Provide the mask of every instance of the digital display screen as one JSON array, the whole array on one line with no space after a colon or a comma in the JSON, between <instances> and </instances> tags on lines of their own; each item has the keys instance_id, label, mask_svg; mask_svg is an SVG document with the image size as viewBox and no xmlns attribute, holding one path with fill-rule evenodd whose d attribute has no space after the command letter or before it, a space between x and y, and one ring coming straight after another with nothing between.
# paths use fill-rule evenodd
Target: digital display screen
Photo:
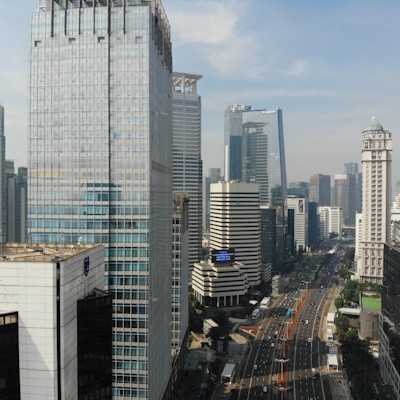
<instances>
[{"instance_id":1,"label":"digital display screen","mask_svg":"<svg viewBox=\"0 0 400 400\"><path fill-rule=\"evenodd\" d=\"M230 249L212 250L211 257L211 259L212 263L216 264L221 263L230 263L234 262L235 258L235 254L234 249Z\"/></svg>"}]
</instances>

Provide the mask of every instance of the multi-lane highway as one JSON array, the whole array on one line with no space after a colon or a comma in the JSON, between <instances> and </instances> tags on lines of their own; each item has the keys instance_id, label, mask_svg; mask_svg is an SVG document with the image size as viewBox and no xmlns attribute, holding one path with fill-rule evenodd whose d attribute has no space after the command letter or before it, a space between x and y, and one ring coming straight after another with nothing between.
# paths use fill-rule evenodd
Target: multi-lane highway
<instances>
[{"instance_id":1,"label":"multi-lane highway","mask_svg":"<svg viewBox=\"0 0 400 400\"><path fill-rule=\"evenodd\" d=\"M279 296L265 313L259 324L259 330L254 341L245 366L243 376L237 386L238 390L236 394L239 399L269 399L320 400L324 399L321 374L321 361L327 350L326 343L320 339L320 328L331 280L337 261L334 257L331 264L325 267L317 280L313 280L311 275L303 274L296 280L301 283L298 288L290 290L286 295Z\"/></svg>"}]
</instances>

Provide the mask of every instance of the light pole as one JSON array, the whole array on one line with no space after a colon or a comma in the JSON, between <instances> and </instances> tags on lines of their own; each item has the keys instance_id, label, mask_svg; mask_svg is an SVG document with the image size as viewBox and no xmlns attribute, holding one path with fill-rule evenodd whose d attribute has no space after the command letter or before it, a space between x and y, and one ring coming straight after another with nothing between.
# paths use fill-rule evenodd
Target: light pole
<instances>
[{"instance_id":1,"label":"light pole","mask_svg":"<svg viewBox=\"0 0 400 400\"><path fill-rule=\"evenodd\" d=\"M285 363L289 361L289 359L284 359L280 358L282 359L275 359L275 363L276 362L280 363L280 373L281 371L280 382L282 384L277 386L280 387L278 388L282 387L283 379L283 367ZM279 384L279 382L277 383Z\"/></svg>"},{"instance_id":2,"label":"light pole","mask_svg":"<svg viewBox=\"0 0 400 400\"><path fill-rule=\"evenodd\" d=\"M308 284L312 285L311 284L311 280L309 281L307 281L303 280L302 282L306 284L306 290L308 290Z\"/></svg>"}]
</instances>

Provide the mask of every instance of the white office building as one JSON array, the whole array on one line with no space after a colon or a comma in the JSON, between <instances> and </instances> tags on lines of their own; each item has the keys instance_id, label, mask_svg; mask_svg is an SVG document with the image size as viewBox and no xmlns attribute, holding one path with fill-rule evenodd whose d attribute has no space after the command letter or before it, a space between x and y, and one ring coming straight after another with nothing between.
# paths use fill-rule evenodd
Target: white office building
<instances>
[{"instance_id":1,"label":"white office building","mask_svg":"<svg viewBox=\"0 0 400 400\"><path fill-rule=\"evenodd\" d=\"M111 296L101 290L104 286L104 248L100 245L70 245L66 246L11 243L2 245L2 256L0 260L0 314L15 312L18 325L18 357L19 365L19 397L7 397L11 392L11 387L4 394L4 386L15 384L18 380L0 379L2 398L17 398L23 400L44 400L65 399L76 400L85 396L98 399L109 399L111 395L111 377L112 303ZM3 351L0 356L10 369L14 364L11 357L5 361Z\"/></svg>"},{"instance_id":2,"label":"white office building","mask_svg":"<svg viewBox=\"0 0 400 400\"><path fill-rule=\"evenodd\" d=\"M330 234L336 234L340 239L342 236L342 223L343 219L342 214L342 210L340 207L320 206L318 209L319 222L320 234L320 239L327 240L330 236Z\"/></svg>"},{"instance_id":3,"label":"white office building","mask_svg":"<svg viewBox=\"0 0 400 400\"><path fill-rule=\"evenodd\" d=\"M357 268L359 277L362 282L367 281L381 283L383 278L384 245L390 241L390 225L391 191L392 136L390 132L383 129L382 125L374 118L373 118L368 127L363 133L362 164L363 187L362 192L362 229L360 247L360 257Z\"/></svg>"},{"instance_id":4,"label":"white office building","mask_svg":"<svg viewBox=\"0 0 400 400\"><path fill-rule=\"evenodd\" d=\"M260 270L261 264L261 256L260 239L261 235L259 185L254 183L241 183L233 182L223 182L211 184L210 195L210 250L217 250L231 248L235 250L235 260L243 264L243 270L247 275L248 282L251 287L260 284L261 274Z\"/></svg>"},{"instance_id":5,"label":"white office building","mask_svg":"<svg viewBox=\"0 0 400 400\"><path fill-rule=\"evenodd\" d=\"M287 198L288 220L289 229L292 229L293 235L294 244L296 252L303 252L307 251L308 245L308 203L306 198L289 195Z\"/></svg>"},{"instance_id":6,"label":"white office building","mask_svg":"<svg viewBox=\"0 0 400 400\"><path fill-rule=\"evenodd\" d=\"M202 249L202 231L203 209L202 201L203 197L202 191L203 167L201 156L201 96L198 94L197 85L202 76L188 73L173 72L172 79L173 101L173 192L188 192L190 198L189 215L189 270L192 270L194 263L201 259Z\"/></svg>"}]
</instances>

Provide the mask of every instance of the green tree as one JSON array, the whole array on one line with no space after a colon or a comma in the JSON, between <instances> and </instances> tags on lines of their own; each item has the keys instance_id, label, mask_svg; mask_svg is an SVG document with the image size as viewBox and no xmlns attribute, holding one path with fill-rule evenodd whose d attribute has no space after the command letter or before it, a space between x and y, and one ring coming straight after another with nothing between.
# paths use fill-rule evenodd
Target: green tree
<instances>
[{"instance_id":1,"label":"green tree","mask_svg":"<svg viewBox=\"0 0 400 400\"><path fill-rule=\"evenodd\" d=\"M344 301L342 297L337 297L339 298L336 298L334 303L337 310L340 308L342 308L344 305Z\"/></svg>"}]
</instances>

